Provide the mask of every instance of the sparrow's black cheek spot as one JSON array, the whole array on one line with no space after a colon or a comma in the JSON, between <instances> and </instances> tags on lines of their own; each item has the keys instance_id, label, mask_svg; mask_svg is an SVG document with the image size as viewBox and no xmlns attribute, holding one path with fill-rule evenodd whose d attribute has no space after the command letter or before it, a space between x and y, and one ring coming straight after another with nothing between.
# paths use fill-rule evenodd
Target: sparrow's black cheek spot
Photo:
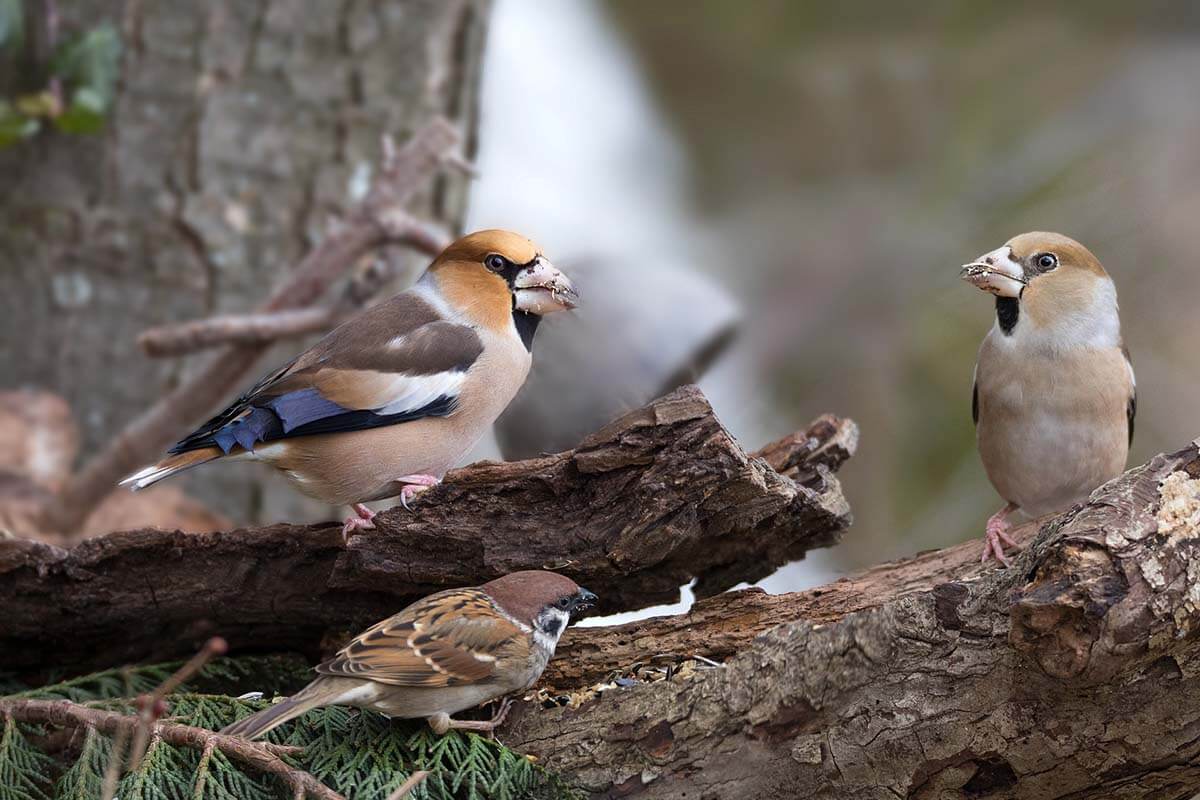
<instances>
[{"instance_id":1,"label":"sparrow's black cheek spot","mask_svg":"<svg viewBox=\"0 0 1200 800\"><path fill-rule=\"evenodd\" d=\"M539 627L547 636L554 637L559 634L563 626L563 620L557 617L550 616L540 621Z\"/></svg>"},{"instance_id":2,"label":"sparrow's black cheek spot","mask_svg":"<svg viewBox=\"0 0 1200 800\"><path fill-rule=\"evenodd\" d=\"M1011 335L1017 324L1019 317L1019 300L1016 298L997 296L996 303L997 320L1002 333L1007 336Z\"/></svg>"}]
</instances>

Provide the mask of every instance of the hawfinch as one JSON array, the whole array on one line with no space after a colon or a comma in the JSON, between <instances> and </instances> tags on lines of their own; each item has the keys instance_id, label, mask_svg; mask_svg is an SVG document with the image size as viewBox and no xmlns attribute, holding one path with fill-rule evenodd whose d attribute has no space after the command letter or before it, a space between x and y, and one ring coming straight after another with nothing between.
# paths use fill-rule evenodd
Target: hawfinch
<instances>
[{"instance_id":1,"label":"hawfinch","mask_svg":"<svg viewBox=\"0 0 1200 800\"><path fill-rule=\"evenodd\" d=\"M1027 520L1067 508L1124 470L1134 428L1136 386L1132 366L1122 342L1115 285L1094 255L1079 243L1057 233L1033 232L1020 235L963 267L962 278L996 297L996 322L982 343L976 367L973 406L979 452L990 480L1007 505L988 520L983 560L992 555L1007 565L1001 543L1011 545L1009 516L1018 510Z\"/></svg>"},{"instance_id":2,"label":"hawfinch","mask_svg":"<svg viewBox=\"0 0 1200 800\"><path fill-rule=\"evenodd\" d=\"M316 668L319 677L298 693L221 731L226 734L255 738L319 705L340 705L371 709L395 718L425 718L436 733L442 734L452 728L490 731L502 722L508 703L489 721L458 721L449 715L533 686L543 672L573 612L591 607L597 597L565 577L551 572L534 570L512 573L480 586L442 591L424 598L359 635L336 655Z\"/></svg>"},{"instance_id":3,"label":"hawfinch","mask_svg":"<svg viewBox=\"0 0 1200 800\"><path fill-rule=\"evenodd\" d=\"M462 237L439 255L412 288L366 310L341 325L295 359L263 379L228 408L172 447L167 458L121 481L136 490L203 463L221 459L256 459L282 471L302 492L334 505L352 505L357 515L346 521L343 534L372 526L373 512L361 503L397 495L406 503L419 490L433 485L475 445L517 393L530 370L532 339L542 315L576 306L577 296L568 279L528 239L502 230L486 230Z\"/></svg>"}]
</instances>

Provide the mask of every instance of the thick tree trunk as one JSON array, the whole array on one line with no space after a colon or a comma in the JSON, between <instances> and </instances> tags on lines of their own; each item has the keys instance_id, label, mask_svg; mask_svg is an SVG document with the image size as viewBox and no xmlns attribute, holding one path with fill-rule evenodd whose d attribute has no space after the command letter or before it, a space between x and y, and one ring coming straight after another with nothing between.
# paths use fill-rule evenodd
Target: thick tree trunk
<instances>
[{"instance_id":1,"label":"thick tree trunk","mask_svg":"<svg viewBox=\"0 0 1200 800\"><path fill-rule=\"evenodd\" d=\"M727 435L696 390L684 389L599 431L569 453L514 464L481 464L459 471L421 500L413 514L397 510L380 517L381 529L342 545L336 526L285 527L196 535L141 531L90 540L69 551L19 540L0 545L0 666L25 671L179 653L211 633L230 634L235 647L316 649L322 632L353 630L434 587L478 582L510 569L552 565L597 589L613 611L660 601L692 576L703 599L687 614L608 628L570 629L535 695L517 709L502 733L506 744L533 754L596 796L819 798L1191 798L1200 784L1200 445L1156 458L1096 491L1089 503L1016 533L1025 546L1010 569L980 566L978 541L883 566L808 592L771 597L757 591L714 594L832 537L847 516L831 471L855 449L853 425L829 417L748 457Z\"/></svg>"},{"instance_id":2,"label":"thick tree trunk","mask_svg":"<svg viewBox=\"0 0 1200 800\"><path fill-rule=\"evenodd\" d=\"M615 631L572 630L550 676L559 691L663 652L682 658L704 652L732 656L721 666L626 689L614 686L574 708L523 707L505 733L506 744L537 755L599 796L663 798L1105 798L1193 798L1200 786L1200 447L1195 443L1179 452L1157 458L1100 489L1087 505L1047 522L1010 569L979 570L977 543L883 567L818 590L771 599L755 593L712 598L683 618L643 621Z\"/></svg>"},{"instance_id":3,"label":"thick tree trunk","mask_svg":"<svg viewBox=\"0 0 1200 800\"><path fill-rule=\"evenodd\" d=\"M177 382L190 364L174 359L148 359L137 350L137 336L151 326L252 309L326 232L331 221L358 199L379 160L380 136L388 131L401 140L436 116L446 116L473 136L479 61L488 5L486 0L389 0L385 2L301 0L110 2L87 0L64 5L64 29L110 21L122 31L123 54L117 102L104 133L96 136L49 135L0 151L0 281L0 342L0 380L10 386L35 385L65 393L82 425L88 455ZM235 519L311 517L317 508L255 471L203 472L188 480L195 493ZM463 179L444 176L412 204L417 213L454 229L462 216Z\"/></svg>"}]
</instances>

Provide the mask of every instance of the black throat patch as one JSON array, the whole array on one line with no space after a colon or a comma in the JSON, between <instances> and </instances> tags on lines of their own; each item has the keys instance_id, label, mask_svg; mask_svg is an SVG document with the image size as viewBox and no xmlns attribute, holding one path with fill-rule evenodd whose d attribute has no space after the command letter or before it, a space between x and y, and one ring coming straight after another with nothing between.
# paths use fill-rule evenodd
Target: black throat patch
<instances>
[{"instance_id":1,"label":"black throat patch","mask_svg":"<svg viewBox=\"0 0 1200 800\"><path fill-rule=\"evenodd\" d=\"M513 321L521 340L528 351L532 352L532 342L541 317L538 315L523 311L514 308L513 313Z\"/></svg>"},{"instance_id":2,"label":"black throat patch","mask_svg":"<svg viewBox=\"0 0 1200 800\"><path fill-rule=\"evenodd\" d=\"M996 310L998 323L1003 335L1010 336L1015 328L1019 318L1019 301L1017 298L1005 297L996 297Z\"/></svg>"},{"instance_id":3,"label":"black throat patch","mask_svg":"<svg viewBox=\"0 0 1200 800\"><path fill-rule=\"evenodd\" d=\"M539 629L549 636L554 637L558 635L562 629L565 621L556 617L550 616L539 621Z\"/></svg>"}]
</instances>

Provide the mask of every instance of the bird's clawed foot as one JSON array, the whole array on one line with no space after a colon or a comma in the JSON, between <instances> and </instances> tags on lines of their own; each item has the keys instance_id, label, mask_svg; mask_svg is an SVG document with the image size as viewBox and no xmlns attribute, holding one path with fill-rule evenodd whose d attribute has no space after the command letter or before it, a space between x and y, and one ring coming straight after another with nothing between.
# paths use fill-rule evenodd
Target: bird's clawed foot
<instances>
[{"instance_id":1,"label":"bird's clawed foot","mask_svg":"<svg viewBox=\"0 0 1200 800\"><path fill-rule=\"evenodd\" d=\"M510 698L505 698L492 718L488 720L456 720L444 713L437 714L427 718L427 722L436 734L442 735L452 729L484 732L494 737L494 730L501 725L510 711L514 701Z\"/></svg>"},{"instance_id":2,"label":"bird's clawed foot","mask_svg":"<svg viewBox=\"0 0 1200 800\"><path fill-rule=\"evenodd\" d=\"M395 480L403 485L400 491L400 498L401 504L407 510L411 510L408 502L417 495L440 482L440 478L430 475L420 474L402 476Z\"/></svg>"},{"instance_id":3,"label":"bird's clawed foot","mask_svg":"<svg viewBox=\"0 0 1200 800\"><path fill-rule=\"evenodd\" d=\"M352 505L355 515L350 517L345 520L342 530L342 534L344 542L348 543L349 537L358 531L373 529L375 526L373 520L376 515L376 513L363 504L359 503Z\"/></svg>"},{"instance_id":4,"label":"bird's clawed foot","mask_svg":"<svg viewBox=\"0 0 1200 800\"><path fill-rule=\"evenodd\" d=\"M1019 545L1008 535L1012 527L1007 518L1017 507L1010 503L992 516L987 522L984 547L980 563L986 563L991 556L1007 567L1010 563L1003 549L1004 545L1014 548Z\"/></svg>"}]
</instances>

